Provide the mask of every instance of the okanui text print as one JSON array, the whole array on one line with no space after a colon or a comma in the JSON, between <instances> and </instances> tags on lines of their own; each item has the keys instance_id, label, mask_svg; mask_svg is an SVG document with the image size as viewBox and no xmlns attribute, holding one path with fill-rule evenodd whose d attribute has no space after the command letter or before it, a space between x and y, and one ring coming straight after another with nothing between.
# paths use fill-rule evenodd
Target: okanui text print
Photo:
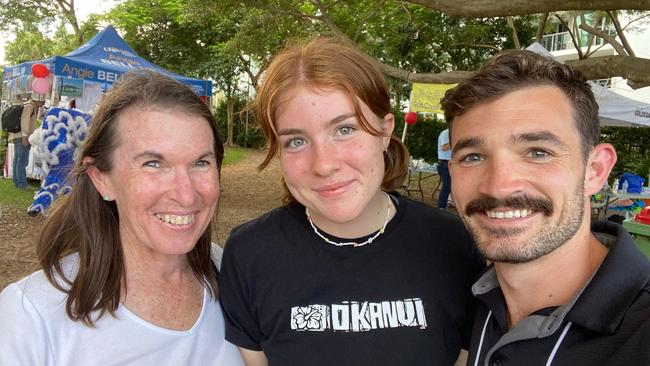
<instances>
[{"instance_id":1,"label":"okanui text print","mask_svg":"<svg viewBox=\"0 0 650 366\"><path fill-rule=\"evenodd\" d=\"M370 302L344 301L339 304L323 305L319 304L291 307L291 329L297 331L323 331L346 332L358 332L371 331L377 329L405 327L418 327L425 330L427 325L423 301L418 298L393 301Z\"/></svg>"}]
</instances>

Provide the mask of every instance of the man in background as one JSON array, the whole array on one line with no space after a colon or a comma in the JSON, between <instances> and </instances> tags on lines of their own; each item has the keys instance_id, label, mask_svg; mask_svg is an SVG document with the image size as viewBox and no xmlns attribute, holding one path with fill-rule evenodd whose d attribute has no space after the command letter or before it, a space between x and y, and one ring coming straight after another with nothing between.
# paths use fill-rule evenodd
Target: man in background
<instances>
[{"instance_id":1,"label":"man in background","mask_svg":"<svg viewBox=\"0 0 650 366\"><path fill-rule=\"evenodd\" d=\"M445 129L438 135L438 160L437 171L441 181L441 189L439 195L438 208L446 210L451 189L451 179L448 166L449 161L451 158L451 151L449 141L449 129Z\"/></svg>"},{"instance_id":2,"label":"man in background","mask_svg":"<svg viewBox=\"0 0 650 366\"><path fill-rule=\"evenodd\" d=\"M591 222L590 196L601 189L616 161L616 153L610 144L600 144L598 108L590 87L580 72L529 51L508 51L498 56L471 77L446 93L441 103L451 130L452 159L450 163L455 204L461 217L483 255L493 263L471 288L478 301L467 365L650 365L650 264L623 227L610 222Z\"/></svg>"},{"instance_id":3,"label":"man in background","mask_svg":"<svg viewBox=\"0 0 650 366\"><path fill-rule=\"evenodd\" d=\"M40 108L44 105L44 96L40 95L32 95L32 97L28 102L24 104L23 110L21 116L21 131L16 133L9 133L8 137L14 144L13 171L13 179L15 187L20 189L24 189L28 187L26 170L29 160L30 144L28 138L37 129L37 120Z\"/></svg>"}]
</instances>

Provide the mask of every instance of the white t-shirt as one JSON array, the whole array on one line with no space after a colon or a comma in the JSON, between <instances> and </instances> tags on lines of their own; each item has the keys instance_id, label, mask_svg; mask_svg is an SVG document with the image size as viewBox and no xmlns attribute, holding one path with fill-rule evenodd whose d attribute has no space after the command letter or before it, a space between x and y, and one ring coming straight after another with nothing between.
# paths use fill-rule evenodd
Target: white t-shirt
<instances>
[{"instance_id":1,"label":"white t-shirt","mask_svg":"<svg viewBox=\"0 0 650 366\"><path fill-rule=\"evenodd\" d=\"M209 365L238 366L244 364L236 347L224 340L224 322L221 308L218 302L210 297L206 289L201 314L190 330L179 331L162 328L143 320L123 306L119 306L114 317L107 313L94 323L95 327L91 328L78 321L70 320L65 311L66 295L53 287L47 280L42 270L37 272L5 288L0 295L0 365L37 365L41 366L56 365ZM78 260L78 255L71 255L62 261L63 273L75 273Z\"/></svg>"}]
</instances>

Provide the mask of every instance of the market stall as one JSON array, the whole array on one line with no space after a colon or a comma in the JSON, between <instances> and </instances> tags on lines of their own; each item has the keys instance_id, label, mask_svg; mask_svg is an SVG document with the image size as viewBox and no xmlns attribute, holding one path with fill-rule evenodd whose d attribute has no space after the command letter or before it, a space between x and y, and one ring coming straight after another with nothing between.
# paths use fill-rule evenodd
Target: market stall
<instances>
[{"instance_id":1,"label":"market stall","mask_svg":"<svg viewBox=\"0 0 650 366\"><path fill-rule=\"evenodd\" d=\"M68 182L66 177L73 165L75 152L85 138L94 110L102 95L123 74L131 70L142 69L151 70L171 77L190 86L208 105L212 94L212 82L208 80L195 79L170 72L138 56L118 34L112 26L108 26L84 45L64 56L56 56L43 60L27 62L14 66L5 68L3 81L2 106L18 103L21 97L31 94L45 94L49 110L44 112L41 128L29 139L33 147L30 151L30 164L27 172L29 177L42 180L41 189L35 194L35 200L28 210L29 215L45 211L58 196L70 191L72 182ZM10 177L12 153L12 144L9 144L3 173L5 177ZM41 172L37 175L37 167L42 167Z\"/></svg>"},{"instance_id":2,"label":"market stall","mask_svg":"<svg viewBox=\"0 0 650 366\"><path fill-rule=\"evenodd\" d=\"M55 56L44 60L27 62L5 68L3 84L3 99L14 100L16 95L34 92L47 94L50 106L58 106L61 97L70 100L75 100L75 108L88 113L92 110L102 94L125 72L136 69L148 69L167 75L191 86L197 94L205 99L212 96L212 82L208 80L196 79L176 74L166 70L148 61L136 54L124 40L120 37L113 26L107 26L84 45L64 56ZM38 75L34 73L34 67L45 68L45 72Z\"/></svg>"}]
</instances>

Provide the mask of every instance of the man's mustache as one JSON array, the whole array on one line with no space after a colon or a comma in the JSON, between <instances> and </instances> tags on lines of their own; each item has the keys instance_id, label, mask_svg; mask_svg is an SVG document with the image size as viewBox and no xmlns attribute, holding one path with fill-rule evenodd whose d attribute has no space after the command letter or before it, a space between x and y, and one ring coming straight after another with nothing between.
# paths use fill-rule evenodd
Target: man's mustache
<instances>
[{"instance_id":1,"label":"man's mustache","mask_svg":"<svg viewBox=\"0 0 650 366\"><path fill-rule=\"evenodd\" d=\"M527 195L520 195L509 197L502 199L498 199L494 197L485 195L469 202L465 210L465 214L468 216L477 213L482 213L489 210L493 210L499 208L524 209L543 213L547 216L551 215L553 211L553 205L550 199L529 196Z\"/></svg>"}]
</instances>

